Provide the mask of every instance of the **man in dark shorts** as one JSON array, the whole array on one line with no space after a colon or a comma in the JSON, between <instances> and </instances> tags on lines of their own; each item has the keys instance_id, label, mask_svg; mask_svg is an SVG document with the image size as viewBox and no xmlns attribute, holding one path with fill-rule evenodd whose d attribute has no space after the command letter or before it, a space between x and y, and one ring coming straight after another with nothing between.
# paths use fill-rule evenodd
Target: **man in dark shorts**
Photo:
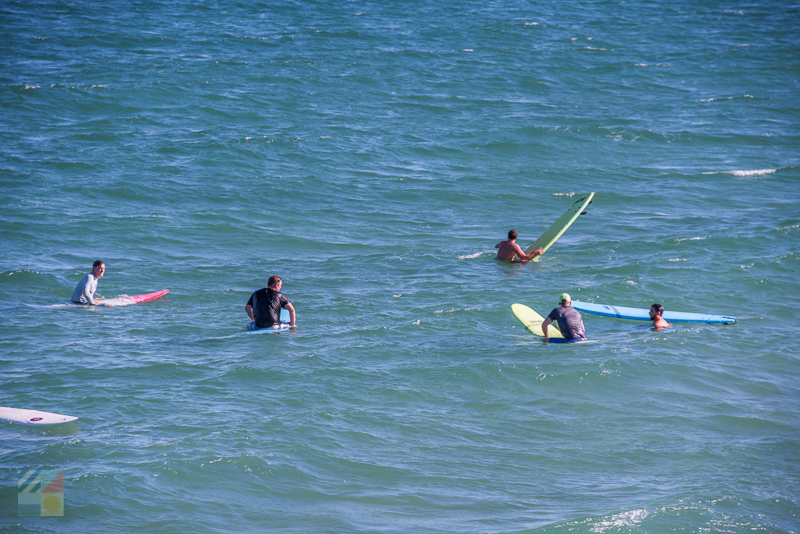
<instances>
[{"instance_id":1,"label":"man in dark shorts","mask_svg":"<svg viewBox=\"0 0 800 534\"><path fill-rule=\"evenodd\" d=\"M560 296L559 303L559 307L552 310L542 324L542 328L544 335L544 340L548 342L547 328L553 321L557 322L558 327L565 339L569 340L578 339L588 339L586 335L585 330L580 313L576 309L571 306L571 297L566 292Z\"/></svg>"},{"instance_id":2,"label":"man in dark shorts","mask_svg":"<svg viewBox=\"0 0 800 534\"><path fill-rule=\"evenodd\" d=\"M248 315L253 322L250 326L258 329L265 328L281 328L280 315L281 308L287 308L290 314L290 320L289 327L295 328L296 313L294 308L285 295L280 292L282 285L282 281L279 276L275 275L269 278L268 283L268 287L255 291L251 296L246 305L245 309Z\"/></svg>"}]
</instances>

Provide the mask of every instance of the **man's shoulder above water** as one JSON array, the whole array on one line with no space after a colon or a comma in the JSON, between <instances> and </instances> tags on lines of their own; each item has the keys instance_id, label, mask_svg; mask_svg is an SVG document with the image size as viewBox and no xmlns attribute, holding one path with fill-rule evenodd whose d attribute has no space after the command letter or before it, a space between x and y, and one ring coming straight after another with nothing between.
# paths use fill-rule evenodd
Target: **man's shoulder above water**
<instances>
[{"instance_id":1,"label":"man's shoulder above water","mask_svg":"<svg viewBox=\"0 0 800 534\"><path fill-rule=\"evenodd\" d=\"M495 246L498 250L496 258L502 260L509 261L513 261L514 257L519 255L521 258L524 254L518 244L514 241L502 241Z\"/></svg>"}]
</instances>

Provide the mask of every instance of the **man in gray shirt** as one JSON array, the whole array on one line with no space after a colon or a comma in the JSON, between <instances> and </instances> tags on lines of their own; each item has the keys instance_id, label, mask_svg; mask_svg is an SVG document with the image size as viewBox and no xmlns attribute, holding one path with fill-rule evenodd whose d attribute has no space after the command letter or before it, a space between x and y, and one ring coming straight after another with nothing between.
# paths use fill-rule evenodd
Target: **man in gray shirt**
<instances>
[{"instance_id":1,"label":"man in gray shirt","mask_svg":"<svg viewBox=\"0 0 800 534\"><path fill-rule=\"evenodd\" d=\"M74 303L94 305L106 305L98 302L94 298L94 294L97 289L98 279L104 275L105 269L105 265L102 261L98 260L93 263L92 272L86 275L79 283L75 289L71 299Z\"/></svg>"},{"instance_id":2,"label":"man in gray shirt","mask_svg":"<svg viewBox=\"0 0 800 534\"><path fill-rule=\"evenodd\" d=\"M568 340L583 340L587 339L582 319L580 313L571 306L571 298L567 293L563 293L559 299L559 307L554 309L542 323L542 328L544 335L544 340L548 342L547 328L552 322L556 322L564 338Z\"/></svg>"}]
</instances>

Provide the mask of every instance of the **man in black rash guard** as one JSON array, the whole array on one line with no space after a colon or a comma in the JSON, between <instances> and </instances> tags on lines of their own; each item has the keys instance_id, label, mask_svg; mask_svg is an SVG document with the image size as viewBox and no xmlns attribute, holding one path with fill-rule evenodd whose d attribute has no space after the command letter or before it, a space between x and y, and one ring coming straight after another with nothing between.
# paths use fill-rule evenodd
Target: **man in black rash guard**
<instances>
[{"instance_id":1,"label":"man in black rash guard","mask_svg":"<svg viewBox=\"0 0 800 534\"><path fill-rule=\"evenodd\" d=\"M294 307L280 290L282 286L282 281L279 276L275 275L269 278L268 283L268 287L256 291L252 294L245 307L247 314L254 323L255 328L279 328L281 324L280 321L280 314L281 308L289 309L290 317L289 327L295 328L296 313Z\"/></svg>"},{"instance_id":2,"label":"man in black rash guard","mask_svg":"<svg viewBox=\"0 0 800 534\"><path fill-rule=\"evenodd\" d=\"M559 302L559 307L554 309L542 323L542 328L544 336L544 342L548 341L547 328L555 320L564 338L568 340L577 339L587 339L582 319L580 313L571 306L571 298L567 293L563 293L560 297Z\"/></svg>"}]
</instances>

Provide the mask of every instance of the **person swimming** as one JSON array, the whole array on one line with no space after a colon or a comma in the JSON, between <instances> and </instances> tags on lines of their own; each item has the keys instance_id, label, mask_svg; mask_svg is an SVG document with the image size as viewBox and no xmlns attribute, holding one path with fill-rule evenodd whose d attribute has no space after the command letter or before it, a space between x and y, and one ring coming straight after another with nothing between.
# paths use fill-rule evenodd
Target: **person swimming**
<instances>
[{"instance_id":1,"label":"person swimming","mask_svg":"<svg viewBox=\"0 0 800 534\"><path fill-rule=\"evenodd\" d=\"M649 311L650 318L653 322L653 327L657 330L663 330L664 328L671 327L671 324L666 321L662 316L664 312L663 306L659 304L653 304Z\"/></svg>"}]
</instances>

